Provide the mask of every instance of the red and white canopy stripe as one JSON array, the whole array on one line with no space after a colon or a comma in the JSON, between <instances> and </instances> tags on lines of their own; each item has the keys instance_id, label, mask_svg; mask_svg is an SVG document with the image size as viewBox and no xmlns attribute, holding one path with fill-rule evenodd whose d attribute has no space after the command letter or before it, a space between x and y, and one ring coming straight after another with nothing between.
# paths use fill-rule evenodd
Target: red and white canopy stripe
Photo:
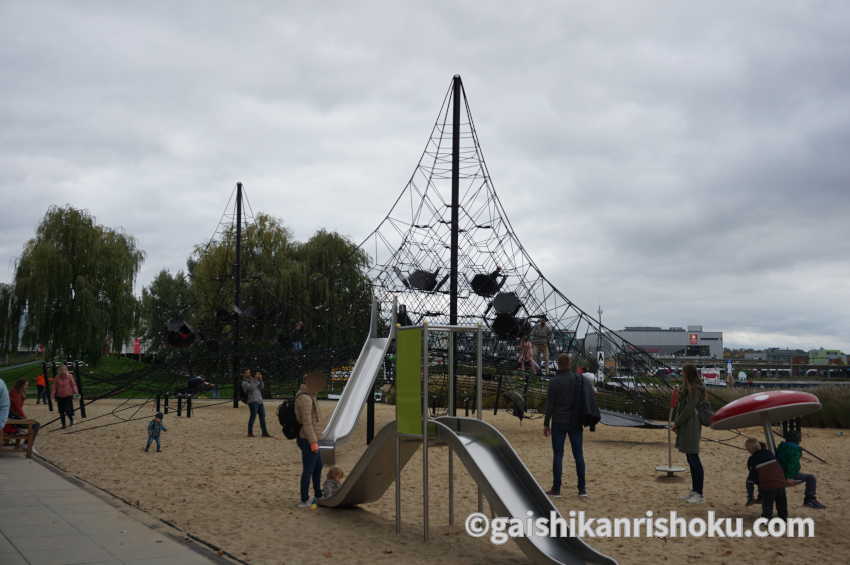
<instances>
[{"instance_id":1,"label":"red and white canopy stripe","mask_svg":"<svg viewBox=\"0 0 850 565\"><path fill-rule=\"evenodd\" d=\"M716 412L711 419L711 427L719 430L760 426L766 422L773 423L797 418L821 409L821 403L815 395L807 392L781 390L754 393L737 399L725 405Z\"/></svg>"}]
</instances>

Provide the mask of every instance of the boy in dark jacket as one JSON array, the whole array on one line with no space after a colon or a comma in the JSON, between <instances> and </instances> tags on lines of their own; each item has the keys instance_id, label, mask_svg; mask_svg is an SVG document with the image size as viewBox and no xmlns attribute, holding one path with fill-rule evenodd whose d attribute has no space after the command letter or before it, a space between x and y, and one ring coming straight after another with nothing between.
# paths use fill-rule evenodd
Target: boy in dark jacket
<instances>
[{"instance_id":1,"label":"boy in dark jacket","mask_svg":"<svg viewBox=\"0 0 850 565\"><path fill-rule=\"evenodd\" d=\"M758 485L762 504L762 517L769 519L773 517L773 507L775 503L779 517L786 520L788 516L785 488L787 481L781 466L773 454L762 444L754 438L748 438L745 443L745 447L751 455L746 463L749 471L748 481Z\"/></svg>"},{"instance_id":2,"label":"boy in dark jacket","mask_svg":"<svg viewBox=\"0 0 850 565\"><path fill-rule=\"evenodd\" d=\"M796 430L789 430L786 435L784 442L779 445L776 452L776 456L783 469L786 478L792 480L805 482L804 505L811 508L818 509L823 509L826 507L816 499L816 477L811 474L800 473L800 462L802 451L800 444L800 433Z\"/></svg>"}]
</instances>

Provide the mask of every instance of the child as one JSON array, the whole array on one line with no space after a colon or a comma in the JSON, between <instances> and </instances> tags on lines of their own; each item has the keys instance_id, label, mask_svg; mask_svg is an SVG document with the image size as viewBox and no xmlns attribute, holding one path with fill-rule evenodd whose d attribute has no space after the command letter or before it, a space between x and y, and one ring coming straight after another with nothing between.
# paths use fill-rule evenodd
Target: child
<instances>
[{"instance_id":1,"label":"child","mask_svg":"<svg viewBox=\"0 0 850 565\"><path fill-rule=\"evenodd\" d=\"M330 498L336 494L341 487L341 483L344 476L343 471L338 467L334 466L329 469L327 473L326 480L322 487L323 498Z\"/></svg>"},{"instance_id":2,"label":"child","mask_svg":"<svg viewBox=\"0 0 850 565\"><path fill-rule=\"evenodd\" d=\"M826 507L816 499L816 477L811 474L805 474L800 472L800 462L802 451L800 445L800 432L796 430L789 430L785 436L785 440L777 447L776 456L783 469L785 477L792 480L805 482L804 506L816 509L823 509Z\"/></svg>"},{"instance_id":3,"label":"child","mask_svg":"<svg viewBox=\"0 0 850 565\"><path fill-rule=\"evenodd\" d=\"M780 518L787 519L787 502L785 490L787 483L781 467L774 456L764 445L754 438L748 438L745 443L745 447L751 455L746 463L749 470L748 481L758 485L760 496L762 500L762 517L770 519L773 515L774 501Z\"/></svg>"},{"instance_id":4,"label":"child","mask_svg":"<svg viewBox=\"0 0 850 565\"><path fill-rule=\"evenodd\" d=\"M37 397L36 404L42 403L47 404L47 399L46 380L44 374L40 374L36 376Z\"/></svg>"},{"instance_id":5,"label":"child","mask_svg":"<svg viewBox=\"0 0 850 565\"><path fill-rule=\"evenodd\" d=\"M518 355L519 366L521 371L524 371L527 363L534 374L538 374L540 372L540 368L534 359L533 347L531 342L527 337L523 336L520 340Z\"/></svg>"},{"instance_id":6,"label":"child","mask_svg":"<svg viewBox=\"0 0 850 565\"><path fill-rule=\"evenodd\" d=\"M757 482L751 479L749 474L746 481L746 491L747 495L746 506L750 506L754 504L761 503L762 501L761 495L755 496L754 493ZM760 449L767 449L764 442L758 442Z\"/></svg>"},{"instance_id":7,"label":"child","mask_svg":"<svg viewBox=\"0 0 850 565\"><path fill-rule=\"evenodd\" d=\"M145 450L147 453L152 442L155 441L157 446L156 452L161 452L160 439L160 431L167 431L167 428L162 424L163 414L161 413L156 413L154 419L150 421L147 428L148 434L148 438Z\"/></svg>"}]
</instances>

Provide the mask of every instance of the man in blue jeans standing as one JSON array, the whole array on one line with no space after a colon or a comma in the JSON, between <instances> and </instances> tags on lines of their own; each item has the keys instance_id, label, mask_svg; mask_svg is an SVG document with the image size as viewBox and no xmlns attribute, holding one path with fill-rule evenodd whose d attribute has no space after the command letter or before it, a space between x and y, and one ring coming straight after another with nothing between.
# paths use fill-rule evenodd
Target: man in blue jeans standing
<instances>
[{"instance_id":1,"label":"man in blue jeans standing","mask_svg":"<svg viewBox=\"0 0 850 565\"><path fill-rule=\"evenodd\" d=\"M544 424L544 436L551 437L553 453L553 487L546 493L550 496L560 496L562 477L562 468L565 440L569 438L576 469L578 492L579 496L587 496L585 480L585 463L583 455L582 435L583 411L583 377L572 372L570 355L562 354L557 359L558 372L548 385Z\"/></svg>"}]
</instances>

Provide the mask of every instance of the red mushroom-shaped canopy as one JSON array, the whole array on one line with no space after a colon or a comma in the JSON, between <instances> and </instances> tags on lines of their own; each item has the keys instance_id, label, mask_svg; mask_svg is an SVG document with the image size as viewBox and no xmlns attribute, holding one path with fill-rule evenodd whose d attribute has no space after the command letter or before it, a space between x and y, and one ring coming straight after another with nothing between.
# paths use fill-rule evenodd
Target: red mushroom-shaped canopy
<instances>
[{"instance_id":1,"label":"red mushroom-shaped canopy","mask_svg":"<svg viewBox=\"0 0 850 565\"><path fill-rule=\"evenodd\" d=\"M760 392L741 397L725 405L716 412L711 419L711 427L717 430L761 426L767 423L779 422L800 417L818 410L822 407L819 399L813 394L804 392L783 390L779 391Z\"/></svg>"}]
</instances>

